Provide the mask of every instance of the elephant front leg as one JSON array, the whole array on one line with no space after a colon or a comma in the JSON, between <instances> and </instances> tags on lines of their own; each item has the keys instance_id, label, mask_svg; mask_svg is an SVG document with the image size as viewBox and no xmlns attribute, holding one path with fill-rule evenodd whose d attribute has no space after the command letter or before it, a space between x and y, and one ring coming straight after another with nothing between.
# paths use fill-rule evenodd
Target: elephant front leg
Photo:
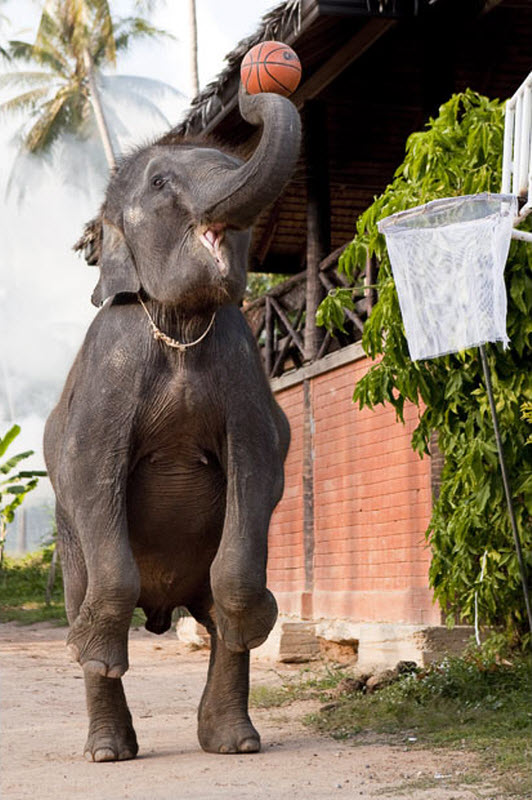
<instances>
[{"instance_id":1,"label":"elephant front leg","mask_svg":"<svg viewBox=\"0 0 532 800\"><path fill-rule=\"evenodd\" d=\"M218 634L229 650L238 653L257 647L265 641L277 619L277 603L266 585L267 539L271 514L282 493L283 482L282 459L277 449L265 443L262 447L251 437L244 445L229 440L226 515L221 542L211 568L211 584L215 607Z\"/></svg>"},{"instance_id":2,"label":"elephant front leg","mask_svg":"<svg viewBox=\"0 0 532 800\"><path fill-rule=\"evenodd\" d=\"M131 759L135 757L138 751L137 739L132 723L132 719L126 700L121 680L107 678L85 672L85 683L88 713L89 717L89 731L84 750L84 756L88 761L100 762Z\"/></svg>"},{"instance_id":3,"label":"elephant front leg","mask_svg":"<svg viewBox=\"0 0 532 800\"><path fill-rule=\"evenodd\" d=\"M97 499L90 503L78 497L75 532L61 545L68 564L74 542L83 560L84 590L81 594L77 573L67 576L70 589L76 589L77 602L69 615L70 629L67 642L73 658L79 662L85 673L113 679L121 677L128 668L128 636L131 619L140 591L140 577L129 543L125 507L122 511L123 503L116 504L116 498L120 491L116 486L113 498L106 495L105 489L113 484L101 480Z\"/></svg>"},{"instance_id":4,"label":"elephant front leg","mask_svg":"<svg viewBox=\"0 0 532 800\"><path fill-rule=\"evenodd\" d=\"M131 618L139 596L139 575L127 539L97 541L96 537L85 547L88 578L87 591L76 618L72 624L66 641L74 658L83 667L85 674L92 674L111 679L118 679L128 670L128 635Z\"/></svg>"}]
</instances>

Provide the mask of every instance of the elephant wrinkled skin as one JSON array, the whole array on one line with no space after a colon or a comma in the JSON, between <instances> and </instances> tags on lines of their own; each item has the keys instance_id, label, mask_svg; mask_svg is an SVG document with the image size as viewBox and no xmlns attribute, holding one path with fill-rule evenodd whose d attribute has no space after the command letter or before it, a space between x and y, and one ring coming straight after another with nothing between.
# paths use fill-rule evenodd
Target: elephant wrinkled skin
<instances>
[{"instance_id":1,"label":"elephant wrinkled skin","mask_svg":"<svg viewBox=\"0 0 532 800\"><path fill-rule=\"evenodd\" d=\"M300 140L299 117L291 102L277 95L240 93L240 111L250 123L264 125L260 143L246 163L205 144L187 143L172 133L124 159L110 181L100 216L87 227L88 260L99 265L101 275L92 300L102 307L89 330L45 429L45 457L56 495L58 539L64 574L70 650L83 667L90 725L84 754L92 761L134 758L139 748L120 678L128 668L127 636L134 607L144 609L147 629L160 634L170 627L172 611L182 605L210 631L212 645L208 677L198 715L199 744L210 753L257 752L261 741L248 716L249 649L263 643L277 618L276 602L266 587L267 532L272 511L282 495L283 463L289 443L289 426L271 393L253 337L238 307L244 291L250 228L258 213L278 196L296 164ZM172 340L191 344L187 349L169 346ZM154 326L171 339L154 338Z\"/></svg>"}]
</instances>

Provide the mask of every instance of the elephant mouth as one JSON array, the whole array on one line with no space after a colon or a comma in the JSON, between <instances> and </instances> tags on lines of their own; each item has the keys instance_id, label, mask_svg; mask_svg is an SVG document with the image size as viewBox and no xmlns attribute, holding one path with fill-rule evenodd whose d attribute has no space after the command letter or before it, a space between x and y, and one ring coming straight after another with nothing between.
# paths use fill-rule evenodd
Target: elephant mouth
<instances>
[{"instance_id":1,"label":"elephant mouth","mask_svg":"<svg viewBox=\"0 0 532 800\"><path fill-rule=\"evenodd\" d=\"M215 261L220 273L225 276L228 272L228 266L224 258L221 248L224 238L225 226L221 225L213 225L202 232L199 236L201 242L211 255Z\"/></svg>"}]
</instances>

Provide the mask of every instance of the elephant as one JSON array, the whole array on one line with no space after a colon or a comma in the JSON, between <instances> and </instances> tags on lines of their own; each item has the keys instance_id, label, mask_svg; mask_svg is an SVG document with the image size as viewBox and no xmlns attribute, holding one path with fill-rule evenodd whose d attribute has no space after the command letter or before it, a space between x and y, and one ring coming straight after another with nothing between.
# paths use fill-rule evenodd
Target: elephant
<instances>
[{"instance_id":1,"label":"elephant","mask_svg":"<svg viewBox=\"0 0 532 800\"><path fill-rule=\"evenodd\" d=\"M277 603L266 585L267 539L271 514L282 495L284 462L289 444L289 423L272 395L255 339L241 311L252 225L260 212L276 200L295 168L300 148L300 117L292 101L275 94L250 95L240 89L239 112L249 124L263 127L258 143L247 161L204 140L190 140L173 130L124 157L110 178L99 214L87 227L77 249L84 247L87 260L99 267L99 279L91 300L99 309L71 368L60 399L47 420L44 437L45 462L55 491L58 544L64 579L69 649L83 668L89 724L84 756L92 762L134 759L139 749L121 678L128 668L128 634L134 609L139 606L146 614L145 628L159 635L170 628L174 609L184 607L210 633L211 649L207 680L198 711L198 739L205 752L250 753L260 750L260 738L248 715L249 650L265 641L277 618Z\"/></svg>"}]
</instances>

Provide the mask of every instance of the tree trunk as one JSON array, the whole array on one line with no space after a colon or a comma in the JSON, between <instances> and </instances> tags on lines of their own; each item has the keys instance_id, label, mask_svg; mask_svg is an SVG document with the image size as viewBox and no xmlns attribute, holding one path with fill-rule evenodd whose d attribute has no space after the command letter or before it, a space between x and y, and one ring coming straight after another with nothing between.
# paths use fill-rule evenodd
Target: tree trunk
<instances>
[{"instance_id":1,"label":"tree trunk","mask_svg":"<svg viewBox=\"0 0 532 800\"><path fill-rule=\"evenodd\" d=\"M109 168L112 172L116 167L116 163L109 130L104 114L99 91L95 80L93 60L88 50L84 50L83 55L89 88L91 102L94 112L98 129Z\"/></svg>"},{"instance_id":2,"label":"tree trunk","mask_svg":"<svg viewBox=\"0 0 532 800\"><path fill-rule=\"evenodd\" d=\"M192 96L195 97L199 94L199 81L198 58L197 22L196 11L196 5L195 0L189 0L189 14L190 36L190 60L191 78Z\"/></svg>"}]
</instances>

